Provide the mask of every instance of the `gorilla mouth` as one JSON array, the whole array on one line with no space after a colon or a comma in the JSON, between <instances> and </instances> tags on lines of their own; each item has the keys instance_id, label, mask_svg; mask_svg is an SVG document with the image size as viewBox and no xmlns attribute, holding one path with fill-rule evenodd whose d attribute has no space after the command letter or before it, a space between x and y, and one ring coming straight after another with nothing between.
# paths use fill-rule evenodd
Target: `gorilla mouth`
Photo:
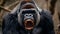
<instances>
[{"instance_id":1,"label":"gorilla mouth","mask_svg":"<svg viewBox=\"0 0 60 34\"><path fill-rule=\"evenodd\" d=\"M24 26L25 24L25 29L29 30L33 29L34 25L34 21L30 19L26 20L25 21Z\"/></svg>"}]
</instances>

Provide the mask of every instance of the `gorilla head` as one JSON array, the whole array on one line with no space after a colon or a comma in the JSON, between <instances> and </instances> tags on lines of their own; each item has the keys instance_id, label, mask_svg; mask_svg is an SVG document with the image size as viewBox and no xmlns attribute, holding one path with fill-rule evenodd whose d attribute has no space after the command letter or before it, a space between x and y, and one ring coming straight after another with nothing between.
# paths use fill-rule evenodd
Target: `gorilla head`
<instances>
[{"instance_id":1,"label":"gorilla head","mask_svg":"<svg viewBox=\"0 0 60 34\"><path fill-rule=\"evenodd\" d=\"M19 21L20 25L24 25L24 28L28 30L30 30L34 28L34 25L35 27L38 23L39 18L40 18L39 13L35 10L37 9L22 9L18 15L18 23ZM37 17L38 15L39 17ZM36 19L37 19L37 20L36 21Z\"/></svg>"},{"instance_id":2,"label":"gorilla head","mask_svg":"<svg viewBox=\"0 0 60 34\"><path fill-rule=\"evenodd\" d=\"M19 25L24 25L24 28L28 30L34 29L33 28L37 25L38 25L40 18L40 17L39 13L34 4L29 2L30 3L26 2L28 3L23 3L23 6L21 2L21 7L19 8L21 8L19 13L18 16L18 22L21 24Z\"/></svg>"}]
</instances>

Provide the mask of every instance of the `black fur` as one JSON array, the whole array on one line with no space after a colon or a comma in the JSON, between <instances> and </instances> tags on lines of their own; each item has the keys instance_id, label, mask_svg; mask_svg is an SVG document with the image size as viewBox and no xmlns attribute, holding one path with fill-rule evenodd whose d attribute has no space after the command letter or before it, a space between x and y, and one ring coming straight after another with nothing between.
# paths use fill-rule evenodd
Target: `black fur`
<instances>
[{"instance_id":1,"label":"black fur","mask_svg":"<svg viewBox=\"0 0 60 34\"><path fill-rule=\"evenodd\" d=\"M12 14L8 14L8 15L4 17L2 26L2 30L3 34L29 34L27 33L34 34L54 34L54 29L53 22L51 14L47 11L43 11L39 14L41 15L40 23L37 25L39 26L37 26L30 32L26 31L22 26L20 26L17 20L17 15Z\"/></svg>"},{"instance_id":2,"label":"black fur","mask_svg":"<svg viewBox=\"0 0 60 34\"><path fill-rule=\"evenodd\" d=\"M16 6L16 9L13 10L14 12L7 14L9 15L4 16L2 26L2 33L5 34L55 34L54 31L54 27L53 23L52 16L50 12L45 10L39 11L41 10L37 8L39 7L36 6L35 5L33 6L38 7L36 8L37 10L37 11L40 15L40 19L39 24L34 27L31 31L26 30L23 25L19 24L18 21L18 15L21 9L20 3L17 8ZM35 17L37 18L38 16ZM22 3L22 5L23 5L23 4ZM23 18L24 18L24 17L23 16ZM22 23L22 22L21 21L21 23ZM37 20L37 19L36 19L36 20Z\"/></svg>"}]
</instances>

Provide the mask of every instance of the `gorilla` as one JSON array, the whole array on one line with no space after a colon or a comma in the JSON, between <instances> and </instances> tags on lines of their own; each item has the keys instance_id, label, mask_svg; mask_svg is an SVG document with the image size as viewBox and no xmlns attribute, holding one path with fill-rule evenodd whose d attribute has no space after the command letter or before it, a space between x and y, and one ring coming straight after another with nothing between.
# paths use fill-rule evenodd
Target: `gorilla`
<instances>
[{"instance_id":1,"label":"gorilla","mask_svg":"<svg viewBox=\"0 0 60 34\"><path fill-rule=\"evenodd\" d=\"M51 13L47 10L42 9L38 8L38 7L34 1L35 0L22 0L21 3L20 3L12 10L13 11L8 14L4 16L2 26L2 33L5 34L55 34L54 31L54 27Z\"/></svg>"}]
</instances>

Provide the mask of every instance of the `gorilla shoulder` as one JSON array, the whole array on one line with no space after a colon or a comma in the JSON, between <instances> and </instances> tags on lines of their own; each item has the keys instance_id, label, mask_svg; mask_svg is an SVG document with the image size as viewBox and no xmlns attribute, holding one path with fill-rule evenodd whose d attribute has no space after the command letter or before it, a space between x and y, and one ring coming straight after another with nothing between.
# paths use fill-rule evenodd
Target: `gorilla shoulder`
<instances>
[{"instance_id":1,"label":"gorilla shoulder","mask_svg":"<svg viewBox=\"0 0 60 34\"><path fill-rule=\"evenodd\" d=\"M4 15L3 18L3 23L2 24L8 25L13 22L10 21L15 21L13 20L17 18L16 17L14 14L9 14L11 13Z\"/></svg>"}]
</instances>

